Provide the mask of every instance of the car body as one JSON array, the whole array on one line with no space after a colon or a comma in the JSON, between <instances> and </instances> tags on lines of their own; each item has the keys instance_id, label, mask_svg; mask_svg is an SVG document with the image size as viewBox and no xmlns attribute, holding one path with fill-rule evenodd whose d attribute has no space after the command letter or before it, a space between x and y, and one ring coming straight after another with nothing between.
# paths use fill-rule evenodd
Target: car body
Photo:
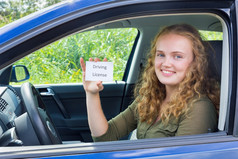
<instances>
[{"instance_id":1,"label":"car body","mask_svg":"<svg viewBox=\"0 0 238 159\"><path fill-rule=\"evenodd\" d=\"M194 0L190 1L170 0L150 0L146 1L140 0L77 0L73 1L67 1L50 7L0 28L0 90L2 99L13 101L15 116L9 115L5 118L3 110L0 115L4 116L4 122L2 120L0 157L5 158L215 158L237 158L238 152L238 134L237 79L237 32L237 10L238 5L236 0ZM22 99L21 86L11 84L13 64L18 60L60 39L74 34L103 29L128 28L136 28L138 32L134 40L133 46L130 50L122 79L105 83L104 89L100 94L104 112L108 120L125 110L133 100L133 95L132 91L146 60L146 54L150 46L150 42L161 27L177 23L187 23L193 25L199 30L222 33L222 40L209 40L215 51L217 56L216 64L221 78L221 85L220 110L218 128L218 132L196 135L166 138L134 140L127 140L93 143L87 121L85 95L82 83L35 84L35 86L45 104L46 109L64 144L46 144L30 141L34 139L31 128L22 118L32 115L22 105ZM7 95L3 96L8 91Z\"/></svg>"}]
</instances>

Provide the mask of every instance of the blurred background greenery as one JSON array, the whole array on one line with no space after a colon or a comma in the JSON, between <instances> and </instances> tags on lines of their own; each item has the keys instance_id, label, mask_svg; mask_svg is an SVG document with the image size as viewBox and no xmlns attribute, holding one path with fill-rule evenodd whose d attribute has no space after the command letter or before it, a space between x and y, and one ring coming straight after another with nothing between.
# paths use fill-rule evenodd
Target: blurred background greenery
<instances>
[{"instance_id":1,"label":"blurred background greenery","mask_svg":"<svg viewBox=\"0 0 238 159\"><path fill-rule=\"evenodd\" d=\"M47 7L65 0L0 0L0 27L4 26L5 25L32 13Z\"/></svg>"},{"instance_id":2,"label":"blurred background greenery","mask_svg":"<svg viewBox=\"0 0 238 159\"><path fill-rule=\"evenodd\" d=\"M18 61L16 64L25 65L28 69L30 73L30 82L34 84L44 84L71 83L75 83L82 82L82 73L80 65L80 56L86 60L87 60L91 57L99 57L101 60L105 57L114 64L113 70L114 74L113 80L122 80L126 65L128 59L137 33L137 29L129 28L124 29L111 29L91 31L80 33L75 34L62 39L55 42L39 50Z\"/></svg>"}]
</instances>

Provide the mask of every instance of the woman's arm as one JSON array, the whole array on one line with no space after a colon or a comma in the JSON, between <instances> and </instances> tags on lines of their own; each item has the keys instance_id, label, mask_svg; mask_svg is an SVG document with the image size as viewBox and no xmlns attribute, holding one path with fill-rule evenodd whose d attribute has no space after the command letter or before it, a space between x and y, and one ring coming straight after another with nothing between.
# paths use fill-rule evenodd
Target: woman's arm
<instances>
[{"instance_id":1,"label":"woman's arm","mask_svg":"<svg viewBox=\"0 0 238 159\"><path fill-rule=\"evenodd\" d=\"M94 81L85 81L85 73L86 67L83 58L80 58L80 63L82 68L83 74L83 84L86 94L86 101L88 117L88 121L92 136L100 136L107 132L108 127L108 123L106 119L102 109L101 104L99 93L102 89L103 91L103 86L101 81L96 82ZM97 58L94 59L95 62L99 61L101 61ZM93 61L92 57L91 59L90 57L89 61ZM107 61L105 58L104 61Z\"/></svg>"},{"instance_id":2,"label":"woman's arm","mask_svg":"<svg viewBox=\"0 0 238 159\"><path fill-rule=\"evenodd\" d=\"M92 138L93 136L94 141L107 141L118 140L122 137L129 134L130 132L136 128L137 124L137 119L135 111L136 106L135 102L124 111L108 122L104 114L102 109L101 104L99 93L102 89L103 91L103 86L101 81L96 82L92 81L85 81L85 71L86 69L85 64L83 59L81 57L80 62L83 73L83 85L86 92L86 100L88 117L88 121L91 132ZM95 62L100 61L97 57L96 59L94 59ZM92 57L91 59L90 57L89 61L93 61ZM104 59L105 62L108 59Z\"/></svg>"},{"instance_id":3,"label":"woman's arm","mask_svg":"<svg viewBox=\"0 0 238 159\"><path fill-rule=\"evenodd\" d=\"M108 129L106 133L101 136L98 137L92 136L94 141L96 142L99 141L115 141L120 139L125 136L130 134L137 126L137 121L138 119L136 111L136 105L137 105L134 101L128 108L115 117L111 119L108 123Z\"/></svg>"}]
</instances>

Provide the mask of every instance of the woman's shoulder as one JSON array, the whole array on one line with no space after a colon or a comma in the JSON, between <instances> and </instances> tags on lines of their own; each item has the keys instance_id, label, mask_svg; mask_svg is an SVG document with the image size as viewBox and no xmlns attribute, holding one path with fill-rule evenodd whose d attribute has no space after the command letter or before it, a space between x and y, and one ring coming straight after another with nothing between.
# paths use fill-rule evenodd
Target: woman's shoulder
<instances>
[{"instance_id":1,"label":"woman's shoulder","mask_svg":"<svg viewBox=\"0 0 238 159\"><path fill-rule=\"evenodd\" d=\"M203 96L193 98L192 101L191 103L190 101L190 105L196 105L194 106L198 105L207 106L205 105L214 106L212 102L207 96L203 95Z\"/></svg>"},{"instance_id":2,"label":"woman's shoulder","mask_svg":"<svg viewBox=\"0 0 238 159\"><path fill-rule=\"evenodd\" d=\"M197 97L193 99L193 100L189 105L189 111L187 112L195 112L201 114L201 115L206 114L216 114L216 110L214 105L210 99L206 96L200 96L202 97Z\"/></svg>"},{"instance_id":3,"label":"woman's shoulder","mask_svg":"<svg viewBox=\"0 0 238 159\"><path fill-rule=\"evenodd\" d=\"M138 102L134 101L121 113L126 114L134 114L132 115L137 116L138 112L137 114L137 103Z\"/></svg>"},{"instance_id":4,"label":"woman's shoulder","mask_svg":"<svg viewBox=\"0 0 238 159\"><path fill-rule=\"evenodd\" d=\"M186 113L182 115L178 123L179 127L176 135L180 136L181 135L201 134L202 133L213 132L217 130L218 117L217 114L215 107L212 102L208 97L204 96L203 97L197 98L196 98L189 104L189 108Z\"/></svg>"},{"instance_id":5,"label":"woman's shoulder","mask_svg":"<svg viewBox=\"0 0 238 159\"><path fill-rule=\"evenodd\" d=\"M127 110L131 112L132 114L133 112L133 114L137 121L138 119L139 121L139 115L137 107L138 106L138 102L135 100L128 106Z\"/></svg>"},{"instance_id":6,"label":"woman's shoulder","mask_svg":"<svg viewBox=\"0 0 238 159\"><path fill-rule=\"evenodd\" d=\"M137 103L135 99L128 107L130 109L135 110L137 107Z\"/></svg>"}]
</instances>

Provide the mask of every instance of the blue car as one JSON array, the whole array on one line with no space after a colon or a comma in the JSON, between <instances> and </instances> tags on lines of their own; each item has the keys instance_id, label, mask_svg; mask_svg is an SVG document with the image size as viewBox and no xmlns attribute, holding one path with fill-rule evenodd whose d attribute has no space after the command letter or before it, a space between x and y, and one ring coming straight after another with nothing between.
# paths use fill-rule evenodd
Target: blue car
<instances>
[{"instance_id":1,"label":"blue car","mask_svg":"<svg viewBox=\"0 0 238 159\"><path fill-rule=\"evenodd\" d=\"M0 147L0 158L170 158L191 158L195 159L206 158L238 158L238 118L237 83L238 19L238 1L234 0L146 0L74 0L60 3L32 14L5 26L0 29ZM133 101L133 89L145 65L146 57L152 40L161 27L179 23L187 23L197 28L214 49L216 56L215 63L218 69L221 85L219 120L216 132L204 134L137 140L132 134L117 141L93 143L88 124L85 94L81 77L82 73L79 62L79 57L108 57L114 64L114 82L104 82L104 89L100 94L104 113L108 121L127 108Z\"/></svg>"}]
</instances>

